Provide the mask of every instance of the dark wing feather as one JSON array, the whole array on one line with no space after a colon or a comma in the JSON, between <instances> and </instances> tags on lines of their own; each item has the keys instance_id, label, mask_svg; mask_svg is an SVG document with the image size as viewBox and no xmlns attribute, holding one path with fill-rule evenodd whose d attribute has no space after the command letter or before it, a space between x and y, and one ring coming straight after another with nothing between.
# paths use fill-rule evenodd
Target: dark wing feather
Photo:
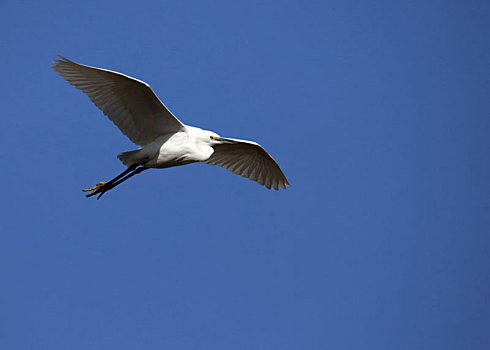
<instances>
[{"instance_id":1,"label":"dark wing feather","mask_svg":"<svg viewBox=\"0 0 490 350\"><path fill-rule=\"evenodd\" d=\"M211 156L205 163L220 166L238 175L248 178L265 186L269 189L272 187L276 190L280 187L284 189L290 184L280 168L273 158L258 144L253 142L240 140L233 140L238 143L228 143L218 144L213 146L214 152Z\"/></svg>"}]
</instances>

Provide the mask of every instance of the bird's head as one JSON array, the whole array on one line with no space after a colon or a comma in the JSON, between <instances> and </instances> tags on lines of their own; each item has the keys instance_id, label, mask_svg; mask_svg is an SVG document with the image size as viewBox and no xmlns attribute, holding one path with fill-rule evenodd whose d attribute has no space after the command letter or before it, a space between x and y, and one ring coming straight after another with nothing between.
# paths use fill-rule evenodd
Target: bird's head
<instances>
[{"instance_id":1,"label":"bird's head","mask_svg":"<svg viewBox=\"0 0 490 350\"><path fill-rule=\"evenodd\" d=\"M211 146L218 144L223 144L225 143L230 144L234 144L238 143L234 140L232 139L223 138L221 137L217 134L213 132L209 131L208 131L205 136L206 141L210 143Z\"/></svg>"},{"instance_id":2,"label":"bird's head","mask_svg":"<svg viewBox=\"0 0 490 350\"><path fill-rule=\"evenodd\" d=\"M218 139L220 139L220 136L217 134L213 132L209 131L205 137L210 144L212 145L217 144L219 143Z\"/></svg>"}]
</instances>

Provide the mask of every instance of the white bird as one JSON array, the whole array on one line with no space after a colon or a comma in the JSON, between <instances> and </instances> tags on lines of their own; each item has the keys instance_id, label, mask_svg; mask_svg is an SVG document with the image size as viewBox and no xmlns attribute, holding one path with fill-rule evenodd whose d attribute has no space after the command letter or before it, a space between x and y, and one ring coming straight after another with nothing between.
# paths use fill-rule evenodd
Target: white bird
<instances>
[{"instance_id":1,"label":"white bird","mask_svg":"<svg viewBox=\"0 0 490 350\"><path fill-rule=\"evenodd\" d=\"M79 64L60 56L50 66L69 83L84 92L99 109L134 143L140 146L140 149L122 153L117 156L127 169L108 182L98 182L95 186L85 190L88 197L99 194L98 199L106 192L133 176L150 168L165 168L199 162L220 166L234 173L252 180L271 189L286 188L289 182L274 159L257 143L238 139L223 138L214 132L183 124L172 114L153 92L149 85L144 82L117 72Z\"/></svg>"}]
</instances>

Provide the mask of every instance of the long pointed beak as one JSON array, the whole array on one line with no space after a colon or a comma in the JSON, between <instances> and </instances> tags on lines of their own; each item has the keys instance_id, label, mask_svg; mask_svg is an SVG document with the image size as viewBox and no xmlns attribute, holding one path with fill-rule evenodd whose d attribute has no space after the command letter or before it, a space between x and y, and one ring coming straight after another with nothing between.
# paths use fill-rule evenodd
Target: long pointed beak
<instances>
[{"instance_id":1,"label":"long pointed beak","mask_svg":"<svg viewBox=\"0 0 490 350\"><path fill-rule=\"evenodd\" d=\"M224 143L234 144L238 144L239 142L235 141L237 140L230 139L219 137L217 138L216 139L216 140Z\"/></svg>"}]
</instances>

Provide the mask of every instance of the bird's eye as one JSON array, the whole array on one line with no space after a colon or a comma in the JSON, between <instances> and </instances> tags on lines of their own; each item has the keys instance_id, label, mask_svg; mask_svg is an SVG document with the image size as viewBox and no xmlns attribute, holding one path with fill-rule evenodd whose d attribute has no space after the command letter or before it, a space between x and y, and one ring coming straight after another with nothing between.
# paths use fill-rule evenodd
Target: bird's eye
<instances>
[{"instance_id":1,"label":"bird's eye","mask_svg":"<svg viewBox=\"0 0 490 350\"><path fill-rule=\"evenodd\" d=\"M213 136L210 136L210 139L214 141L215 141L217 137Z\"/></svg>"}]
</instances>

